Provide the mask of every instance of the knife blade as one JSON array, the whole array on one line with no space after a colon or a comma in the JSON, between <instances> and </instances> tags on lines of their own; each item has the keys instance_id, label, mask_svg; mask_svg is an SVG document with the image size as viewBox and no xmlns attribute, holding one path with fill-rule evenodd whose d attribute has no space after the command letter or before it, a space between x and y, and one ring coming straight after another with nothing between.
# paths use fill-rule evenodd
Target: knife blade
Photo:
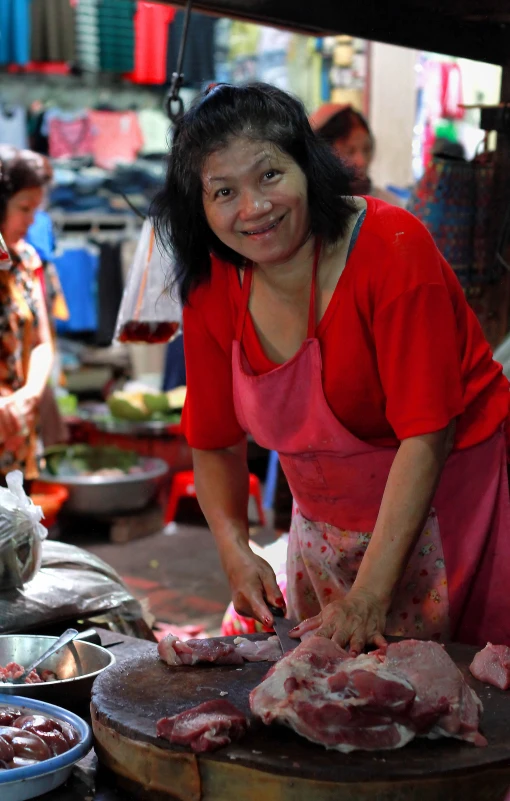
<instances>
[{"instance_id":1,"label":"knife blade","mask_svg":"<svg viewBox=\"0 0 510 801\"><path fill-rule=\"evenodd\" d=\"M291 638L289 635L289 631L299 624L291 619L285 618L284 611L280 608L267 604L273 616L273 626L284 655L295 648L300 644L301 640L298 638Z\"/></svg>"}]
</instances>

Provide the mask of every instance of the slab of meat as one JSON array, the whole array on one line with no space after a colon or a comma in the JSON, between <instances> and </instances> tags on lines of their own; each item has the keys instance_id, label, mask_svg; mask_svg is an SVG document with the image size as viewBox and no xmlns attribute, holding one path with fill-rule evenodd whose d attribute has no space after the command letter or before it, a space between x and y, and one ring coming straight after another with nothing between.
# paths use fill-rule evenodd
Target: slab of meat
<instances>
[{"instance_id":1,"label":"slab of meat","mask_svg":"<svg viewBox=\"0 0 510 801\"><path fill-rule=\"evenodd\" d=\"M465 740L479 746L488 744L478 730L481 713L483 709L480 699L465 681L462 675L443 647L439 643L414 640L405 640L390 645L387 650L385 665L389 670L407 679L414 688L416 695L410 714L410 720L417 732L431 738L443 736Z\"/></svg>"},{"instance_id":2,"label":"slab of meat","mask_svg":"<svg viewBox=\"0 0 510 801\"><path fill-rule=\"evenodd\" d=\"M210 639L191 639L183 642L173 635L168 635L158 643L158 652L161 659L171 666L194 665L200 662L206 662L221 665L236 665L243 664L242 656L236 651L235 645Z\"/></svg>"},{"instance_id":3,"label":"slab of meat","mask_svg":"<svg viewBox=\"0 0 510 801\"><path fill-rule=\"evenodd\" d=\"M21 730L15 727L0 727L0 737L13 747L14 756L39 761L43 761L53 756L49 746L38 736L31 732Z\"/></svg>"},{"instance_id":4,"label":"slab of meat","mask_svg":"<svg viewBox=\"0 0 510 801\"><path fill-rule=\"evenodd\" d=\"M494 645L488 642L486 647L476 654L470 666L470 671L475 678L485 683L491 684L503 690L510 689L510 648L504 645Z\"/></svg>"},{"instance_id":5,"label":"slab of meat","mask_svg":"<svg viewBox=\"0 0 510 801\"><path fill-rule=\"evenodd\" d=\"M236 650L242 657L245 661L254 662L264 661L273 662L278 661L282 656L282 650L277 636L272 636L265 640L254 641L241 637L237 637L234 641Z\"/></svg>"},{"instance_id":6,"label":"slab of meat","mask_svg":"<svg viewBox=\"0 0 510 801\"><path fill-rule=\"evenodd\" d=\"M198 752L212 751L222 747L239 738L244 734L247 728L247 721L244 715L234 706L226 700L212 700L187 710L172 717L160 719L157 723L157 736L166 739L173 744L191 747L193 751Z\"/></svg>"},{"instance_id":7,"label":"slab of meat","mask_svg":"<svg viewBox=\"0 0 510 801\"><path fill-rule=\"evenodd\" d=\"M274 722L283 723L310 740L345 753L355 750L391 749L401 747L418 735L431 737L452 736L480 745L487 744L478 731L481 704L475 693L466 684L460 672L441 646L434 642L405 641L388 647L386 653L378 651L352 658L331 641L321 637L310 637L271 669L262 683L251 692L250 699L251 710L267 724Z\"/></svg>"},{"instance_id":8,"label":"slab of meat","mask_svg":"<svg viewBox=\"0 0 510 801\"><path fill-rule=\"evenodd\" d=\"M183 643L176 635L169 634L158 643L158 652L161 659L171 666L192 665L199 663L213 663L217 665L242 665L245 661L276 661L283 655L277 637L272 637L267 640L255 642L240 637L235 640L233 644L211 639L190 639Z\"/></svg>"}]
</instances>

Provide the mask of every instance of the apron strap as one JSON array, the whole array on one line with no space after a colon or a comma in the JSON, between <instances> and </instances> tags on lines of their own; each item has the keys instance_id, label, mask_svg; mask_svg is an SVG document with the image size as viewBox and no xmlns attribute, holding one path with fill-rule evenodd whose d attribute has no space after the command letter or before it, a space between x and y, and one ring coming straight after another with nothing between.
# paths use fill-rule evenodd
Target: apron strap
<instances>
[{"instance_id":1,"label":"apron strap","mask_svg":"<svg viewBox=\"0 0 510 801\"><path fill-rule=\"evenodd\" d=\"M238 317L236 335L236 341L241 342L246 318L248 310L252 281L253 270L252 266L248 266L244 269L242 286L241 305ZM318 239L315 246L311 288L307 335L307 339L313 337L315 333L316 323L316 311L315 307L316 301L316 281L321 249L321 241Z\"/></svg>"}]
</instances>

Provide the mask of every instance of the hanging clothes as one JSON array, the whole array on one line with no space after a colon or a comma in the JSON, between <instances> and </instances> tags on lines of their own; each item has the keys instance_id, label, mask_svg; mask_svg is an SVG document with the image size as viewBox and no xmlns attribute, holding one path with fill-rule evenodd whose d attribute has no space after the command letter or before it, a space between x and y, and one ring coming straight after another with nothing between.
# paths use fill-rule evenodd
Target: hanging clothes
<instances>
[{"instance_id":1,"label":"hanging clothes","mask_svg":"<svg viewBox=\"0 0 510 801\"><path fill-rule=\"evenodd\" d=\"M92 332L96 331L98 323L97 302L97 277L99 266L99 249L85 241L81 242L76 239L60 245L55 256L54 262L67 303L69 311L69 319L65 321L57 321L56 329L59 334L71 333Z\"/></svg>"},{"instance_id":2,"label":"hanging clothes","mask_svg":"<svg viewBox=\"0 0 510 801\"><path fill-rule=\"evenodd\" d=\"M143 140L143 144L140 155L144 156L157 155L166 155L169 150L169 140L170 124L167 116L160 109L143 109L138 112L138 120Z\"/></svg>"},{"instance_id":3,"label":"hanging clothes","mask_svg":"<svg viewBox=\"0 0 510 801\"><path fill-rule=\"evenodd\" d=\"M213 81L215 76L214 53L214 37L215 19L208 15L192 12L190 17L187 40L182 71L184 75L184 86L201 89L203 85ZM180 44L184 30L185 12L178 10L171 25L168 44L166 73L168 83L172 81L172 74L177 70L177 62Z\"/></svg>"},{"instance_id":4,"label":"hanging clothes","mask_svg":"<svg viewBox=\"0 0 510 801\"><path fill-rule=\"evenodd\" d=\"M89 112L94 137L92 150L96 166L109 170L122 163L133 163L144 144L136 113L131 111L122 112L104 111L94 111Z\"/></svg>"},{"instance_id":5,"label":"hanging clothes","mask_svg":"<svg viewBox=\"0 0 510 801\"><path fill-rule=\"evenodd\" d=\"M92 155L94 146L93 125L88 112L82 112L78 114L67 114L58 110L51 117L48 124L49 134L49 153L52 158L74 158Z\"/></svg>"},{"instance_id":6,"label":"hanging clothes","mask_svg":"<svg viewBox=\"0 0 510 801\"><path fill-rule=\"evenodd\" d=\"M120 242L112 243L104 242L98 245L100 253L97 281L98 315L98 322L95 343L101 347L107 347L111 345L115 330L116 323L124 288L123 284L121 246Z\"/></svg>"},{"instance_id":7,"label":"hanging clothes","mask_svg":"<svg viewBox=\"0 0 510 801\"><path fill-rule=\"evenodd\" d=\"M76 54L76 65L85 71L94 72L100 71L100 40L98 6L99 0L78 0L76 6L75 48Z\"/></svg>"},{"instance_id":8,"label":"hanging clothes","mask_svg":"<svg viewBox=\"0 0 510 801\"><path fill-rule=\"evenodd\" d=\"M20 149L27 148L27 117L25 108L19 105L11 106L4 105L0 107L0 144L8 144Z\"/></svg>"},{"instance_id":9,"label":"hanging clothes","mask_svg":"<svg viewBox=\"0 0 510 801\"><path fill-rule=\"evenodd\" d=\"M75 30L75 14L74 9L69 0L32 0L31 9L31 60L35 62L73 62L75 57L74 36L70 34Z\"/></svg>"},{"instance_id":10,"label":"hanging clothes","mask_svg":"<svg viewBox=\"0 0 510 801\"><path fill-rule=\"evenodd\" d=\"M122 73L131 72L134 68L135 32L134 19L136 8L135 0L102 0L98 8L98 16L100 47L100 66L102 70L111 72Z\"/></svg>"},{"instance_id":11,"label":"hanging clothes","mask_svg":"<svg viewBox=\"0 0 510 801\"><path fill-rule=\"evenodd\" d=\"M25 66L30 60L30 0L0 0L0 64L15 64Z\"/></svg>"},{"instance_id":12,"label":"hanging clothes","mask_svg":"<svg viewBox=\"0 0 510 801\"><path fill-rule=\"evenodd\" d=\"M175 17L175 9L158 3L138 2L135 18L135 64L134 71L125 76L135 83L157 85L166 83L166 62L169 33L169 25Z\"/></svg>"}]
</instances>

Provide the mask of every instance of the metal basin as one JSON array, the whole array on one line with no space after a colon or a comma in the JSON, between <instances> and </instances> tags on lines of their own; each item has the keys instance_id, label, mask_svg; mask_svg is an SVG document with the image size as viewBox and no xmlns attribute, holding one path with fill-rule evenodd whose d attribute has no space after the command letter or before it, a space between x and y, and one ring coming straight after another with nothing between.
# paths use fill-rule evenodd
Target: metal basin
<instances>
[{"instance_id":1,"label":"metal basin","mask_svg":"<svg viewBox=\"0 0 510 801\"><path fill-rule=\"evenodd\" d=\"M137 467L141 468L141 472L119 476L97 475L69 475L63 470L57 474L52 474L47 470L43 470L39 478L42 482L61 485L69 491L69 497L64 507L66 511L89 515L109 515L141 510L147 506L155 497L168 470L168 465L163 460L155 458L136 457ZM87 448L83 446L82 450L98 465L102 466L100 461L102 453L109 457L109 463L104 465L111 468L116 464L110 460L115 457L115 449Z\"/></svg>"},{"instance_id":2,"label":"metal basin","mask_svg":"<svg viewBox=\"0 0 510 801\"><path fill-rule=\"evenodd\" d=\"M77 640L64 648L41 664L40 669L49 669L56 673L58 681L29 685L0 683L0 694L19 695L65 706L67 698L73 702L90 700L91 689L96 676L116 661L114 655L101 646ZM57 638L55 637L32 635L0 635L0 665L4 666L13 661L26 667L45 651Z\"/></svg>"}]
</instances>

